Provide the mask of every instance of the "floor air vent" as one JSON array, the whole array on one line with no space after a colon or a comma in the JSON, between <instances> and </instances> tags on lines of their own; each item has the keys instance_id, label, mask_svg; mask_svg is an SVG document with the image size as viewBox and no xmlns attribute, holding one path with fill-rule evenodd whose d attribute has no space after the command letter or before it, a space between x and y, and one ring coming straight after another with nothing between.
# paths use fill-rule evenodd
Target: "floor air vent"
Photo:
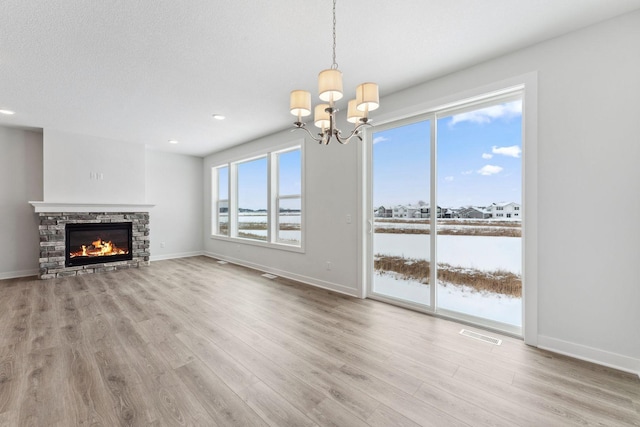
<instances>
[{"instance_id":1,"label":"floor air vent","mask_svg":"<svg viewBox=\"0 0 640 427\"><path fill-rule=\"evenodd\" d=\"M267 273L262 274L261 276L266 278L269 279L274 279L278 277L278 276L271 274Z\"/></svg>"},{"instance_id":2,"label":"floor air vent","mask_svg":"<svg viewBox=\"0 0 640 427\"><path fill-rule=\"evenodd\" d=\"M464 329L462 329L459 334L469 337L486 342L492 344L497 345L501 345L502 341L502 340L498 339L478 333Z\"/></svg>"}]
</instances>

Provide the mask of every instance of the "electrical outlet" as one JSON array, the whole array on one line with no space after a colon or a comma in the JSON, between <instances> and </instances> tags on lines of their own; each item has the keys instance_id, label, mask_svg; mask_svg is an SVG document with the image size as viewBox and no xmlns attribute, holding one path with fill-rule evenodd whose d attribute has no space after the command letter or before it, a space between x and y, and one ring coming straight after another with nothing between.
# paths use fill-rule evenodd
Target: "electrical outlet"
<instances>
[{"instance_id":1,"label":"electrical outlet","mask_svg":"<svg viewBox=\"0 0 640 427\"><path fill-rule=\"evenodd\" d=\"M351 224L352 222L352 216L349 214L347 214L346 217L346 222L347 224Z\"/></svg>"},{"instance_id":2,"label":"electrical outlet","mask_svg":"<svg viewBox=\"0 0 640 427\"><path fill-rule=\"evenodd\" d=\"M165 248L165 242L161 242L160 245L161 248Z\"/></svg>"},{"instance_id":3,"label":"electrical outlet","mask_svg":"<svg viewBox=\"0 0 640 427\"><path fill-rule=\"evenodd\" d=\"M330 271L332 266L332 263L329 261L327 261L326 264L326 270Z\"/></svg>"}]
</instances>

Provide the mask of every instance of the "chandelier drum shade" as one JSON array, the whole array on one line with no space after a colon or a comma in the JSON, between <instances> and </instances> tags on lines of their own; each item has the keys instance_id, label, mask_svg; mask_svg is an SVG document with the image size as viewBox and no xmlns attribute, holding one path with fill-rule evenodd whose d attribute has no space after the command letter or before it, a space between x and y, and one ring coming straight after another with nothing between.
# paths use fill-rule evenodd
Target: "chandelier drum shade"
<instances>
[{"instance_id":1,"label":"chandelier drum shade","mask_svg":"<svg viewBox=\"0 0 640 427\"><path fill-rule=\"evenodd\" d=\"M355 99L351 99L348 103L346 120L355 126L348 136L342 136L341 132L336 126L336 114L339 110L335 107L335 102L343 98L343 92L342 73L338 68L336 60L336 0L333 0L333 62L331 68L321 71L318 76L318 92L320 100L324 102L314 107L314 125L322 131L316 137L308 130L302 118L311 115L311 93L304 90L292 90L290 96L290 112L298 118L294 125L297 129L303 129L317 142L327 145L334 137L340 144L346 144L354 137L363 140L360 134L363 127L370 126L369 112L379 108L379 93L377 84L369 82L358 85L356 89Z\"/></svg>"}]
</instances>

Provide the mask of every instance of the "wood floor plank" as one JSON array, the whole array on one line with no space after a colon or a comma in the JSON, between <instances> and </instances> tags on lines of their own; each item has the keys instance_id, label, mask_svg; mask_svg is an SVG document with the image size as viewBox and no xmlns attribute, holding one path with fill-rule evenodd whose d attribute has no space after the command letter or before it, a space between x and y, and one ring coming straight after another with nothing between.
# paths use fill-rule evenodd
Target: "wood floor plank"
<instances>
[{"instance_id":1,"label":"wood floor plank","mask_svg":"<svg viewBox=\"0 0 640 427\"><path fill-rule=\"evenodd\" d=\"M332 370L331 365L322 362L314 364L272 343L259 335L247 330L242 331L239 327L234 329L234 333L242 340L271 361L281 369L294 375L307 384L323 392L362 419L366 418L380 403L367 395L337 379L328 372Z\"/></svg>"},{"instance_id":2,"label":"wood floor plank","mask_svg":"<svg viewBox=\"0 0 640 427\"><path fill-rule=\"evenodd\" d=\"M463 383L458 387L466 387L465 398L477 402L484 402L496 411L501 411L503 417L513 420L517 425L527 425L534 424L548 426L585 425L592 425L595 423L576 409L564 405L556 399L551 399L537 395L526 390L522 390L465 367L461 367L455 374L455 379ZM449 387L455 383L445 383ZM471 394L474 390L476 394Z\"/></svg>"},{"instance_id":3,"label":"wood floor plank","mask_svg":"<svg viewBox=\"0 0 640 427\"><path fill-rule=\"evenodd\" d=\"M200 359L208 364L213 372L229 387L235 391L242 390L255 384L260 381L254 374L221 348L201 335L191 332L186 332L178 334L178 339Z\"/></svg>"},{"instance_id":4,"label":"wood floor plank","mask_svg":"<svg viewBox=\"0 0 640 427\"><path fill-rule=\"evenodd\" d=\"M333 400L329 398L326 398L308 412L307 416L315 421L319 425L325 427L341 427L345 426L356 427L366 427L367 425L365 421L353 416L353 414L339 405Z\"/></svg>"},{"instance_id":5,"label":"wood floor plank","mask_svg":"<svg viewBox=\"0 0 640 427\"><path fill-rule=\"evenodd\" d=\"M372 376L366 374L352 366L345 365L338 370L334 372L335 376L365 392L378 401L400 413L418 424L430 423L434 425L439 425L462 426L466 424L457 418L458 414L449 414L437 407L431 402L425 402L420 400L409 394L403 392L394 388Z\"/></svg>"},{"instance_id":6,"label":"wood floor plank","mask_svg":"<svg viewBox=\"0 0 640 427\"><path fill-rule=\"evenodd\" d=\"M102 381L99 371L93 367L93 359L88 351L83 346L73 345L65 346L64 360L65 366L63 371L67 373L67 382L59 391L64 394L66 417L70 425L79 425L104 426L117 425L118 421L111 409L111 401L107 398L105 385Z\"/></svg>"},{"instance_id":7,"label":"wood floor plank","mask_svg":"<svg viewBox=\"0 0 640 427\"><path fill-rule=\"evenodd\" d=\"M318 425L297 409L275 391L260 381L247 387L238 393L241 398L263 419L272 427L311 427Z\"/></svg>"},{"instance_id":8,"label":"wood floor plank","mask_svg":"<svg viewBox=\"0 0 640 427\"><path fill-rule=\"evenodd\" d=\"M16 348L16 344L11 346L0 347L0 414L7 412L16 407L20 382L19 361L21 356L20 351Z\"/></svg>"},{"instance_id":9,"label":"wood floor plank","mask_svg":"<svg viewBox=\"0 0 640 427\"><path fill-rule=\"evenodd\" d=\"M194 361L175 370L179 377L196 397L211 416L216 425L225 426L267 426L268 424L257 415L251 408L205 365L199 361Z\"/></svg>"},{"instance_id":10,"label":"wood floor plank","mask_svg":"<svg viewBox=\"0 0 640 427\"><path fill-rule=\"evenodd\" d=\"M145 395L137 377L130 366L121 363L119 358L113 357L115 353L101 350L94 353L94 355L102 380L105 385L111 399L113 408L119 424L127 426L145 425L155 420L149 414L155 412L154 408L149 406L144 398Z\"/></svg>"},{"instance_id":11,"label":"wood floor plank","mask_svg":"<svg viewBox=\"0 0 640 427\"><path fill-rule=\"evenodd\" d=\"M514 387L529 391L533 390L537 395L555 399L567 406L576 408L588 418L601 420L606 424L614 424L640 426L640 418L637 417L631 403L624 402L624 405L614 405L606 403L593 397L585 397L579 387L568 387L564 386L559 383L549 383L528 377L517 375L514 381Z\"/></svg>"},{"instance_id":12,"label":"wood floor plank","mask_svg":"<svg viewBox=\"0 0 640 427\"><path fill-rule=\"evenodd\" d=\"M398 427L420 427L420 425L412 421L398 412L393 410L385 405L380 405L367 419L366 421L369 426L376 427L387 427L391 426Z\"/></svg>"},{"instance_id":13,"label":"wood floor plank","mask_svg":"<svg viewBox=\"0 0 640 427\"><path fill-rule=\"evenodd\" d=\"M62 356L60 348L48 348L34 351L28 354L27 362L24 366L23 376L25 375L22 393L20 400L18 426L38 426L63 422L65 418L63 411L64 406L61 395L57 393L59 387L62 382Z\"/></svg>"}]
</instances>

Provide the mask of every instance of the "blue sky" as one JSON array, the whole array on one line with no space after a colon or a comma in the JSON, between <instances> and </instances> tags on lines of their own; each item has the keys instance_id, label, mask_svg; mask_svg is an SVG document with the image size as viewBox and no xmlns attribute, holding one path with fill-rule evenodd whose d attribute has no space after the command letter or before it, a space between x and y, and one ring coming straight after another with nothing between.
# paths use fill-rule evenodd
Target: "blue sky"
<instances>
[{"instance_id":1,"label":"blue sky","mask_svg":"<svg viewBox=\"0 0 640 427\"><path fill-rule=\"evenodd\" d=\"M445 207L457 207L471 205L485 206L493 202L510 201L521 203L522 141L522 125L521 100L439 118L437 123L438 155L438 205ZM430 125L429 120L374 133L373 164L374 186L373 196L374 208L381 205L414 204L421 200L429 202L430 150Z\"/></svg>"},{"instance_id":2,"label":"blue sky","mask_svg":"<svg viewBox=\"0 0 640 427\"><path fill-rule=\"evenodd\" d=\"M238 205L240 208L257 210L266 209L268 205L267 192L267 158L263 157L254 160L238 164ZM280 176L279 185L279 191L281 195L301 195L301 151L299 150L290 151L279 154L279 172ZM223 185L227 186L227 181L224 180ZM295 206L285 206L290 208Z\"/></svg>"}]
</instances>

